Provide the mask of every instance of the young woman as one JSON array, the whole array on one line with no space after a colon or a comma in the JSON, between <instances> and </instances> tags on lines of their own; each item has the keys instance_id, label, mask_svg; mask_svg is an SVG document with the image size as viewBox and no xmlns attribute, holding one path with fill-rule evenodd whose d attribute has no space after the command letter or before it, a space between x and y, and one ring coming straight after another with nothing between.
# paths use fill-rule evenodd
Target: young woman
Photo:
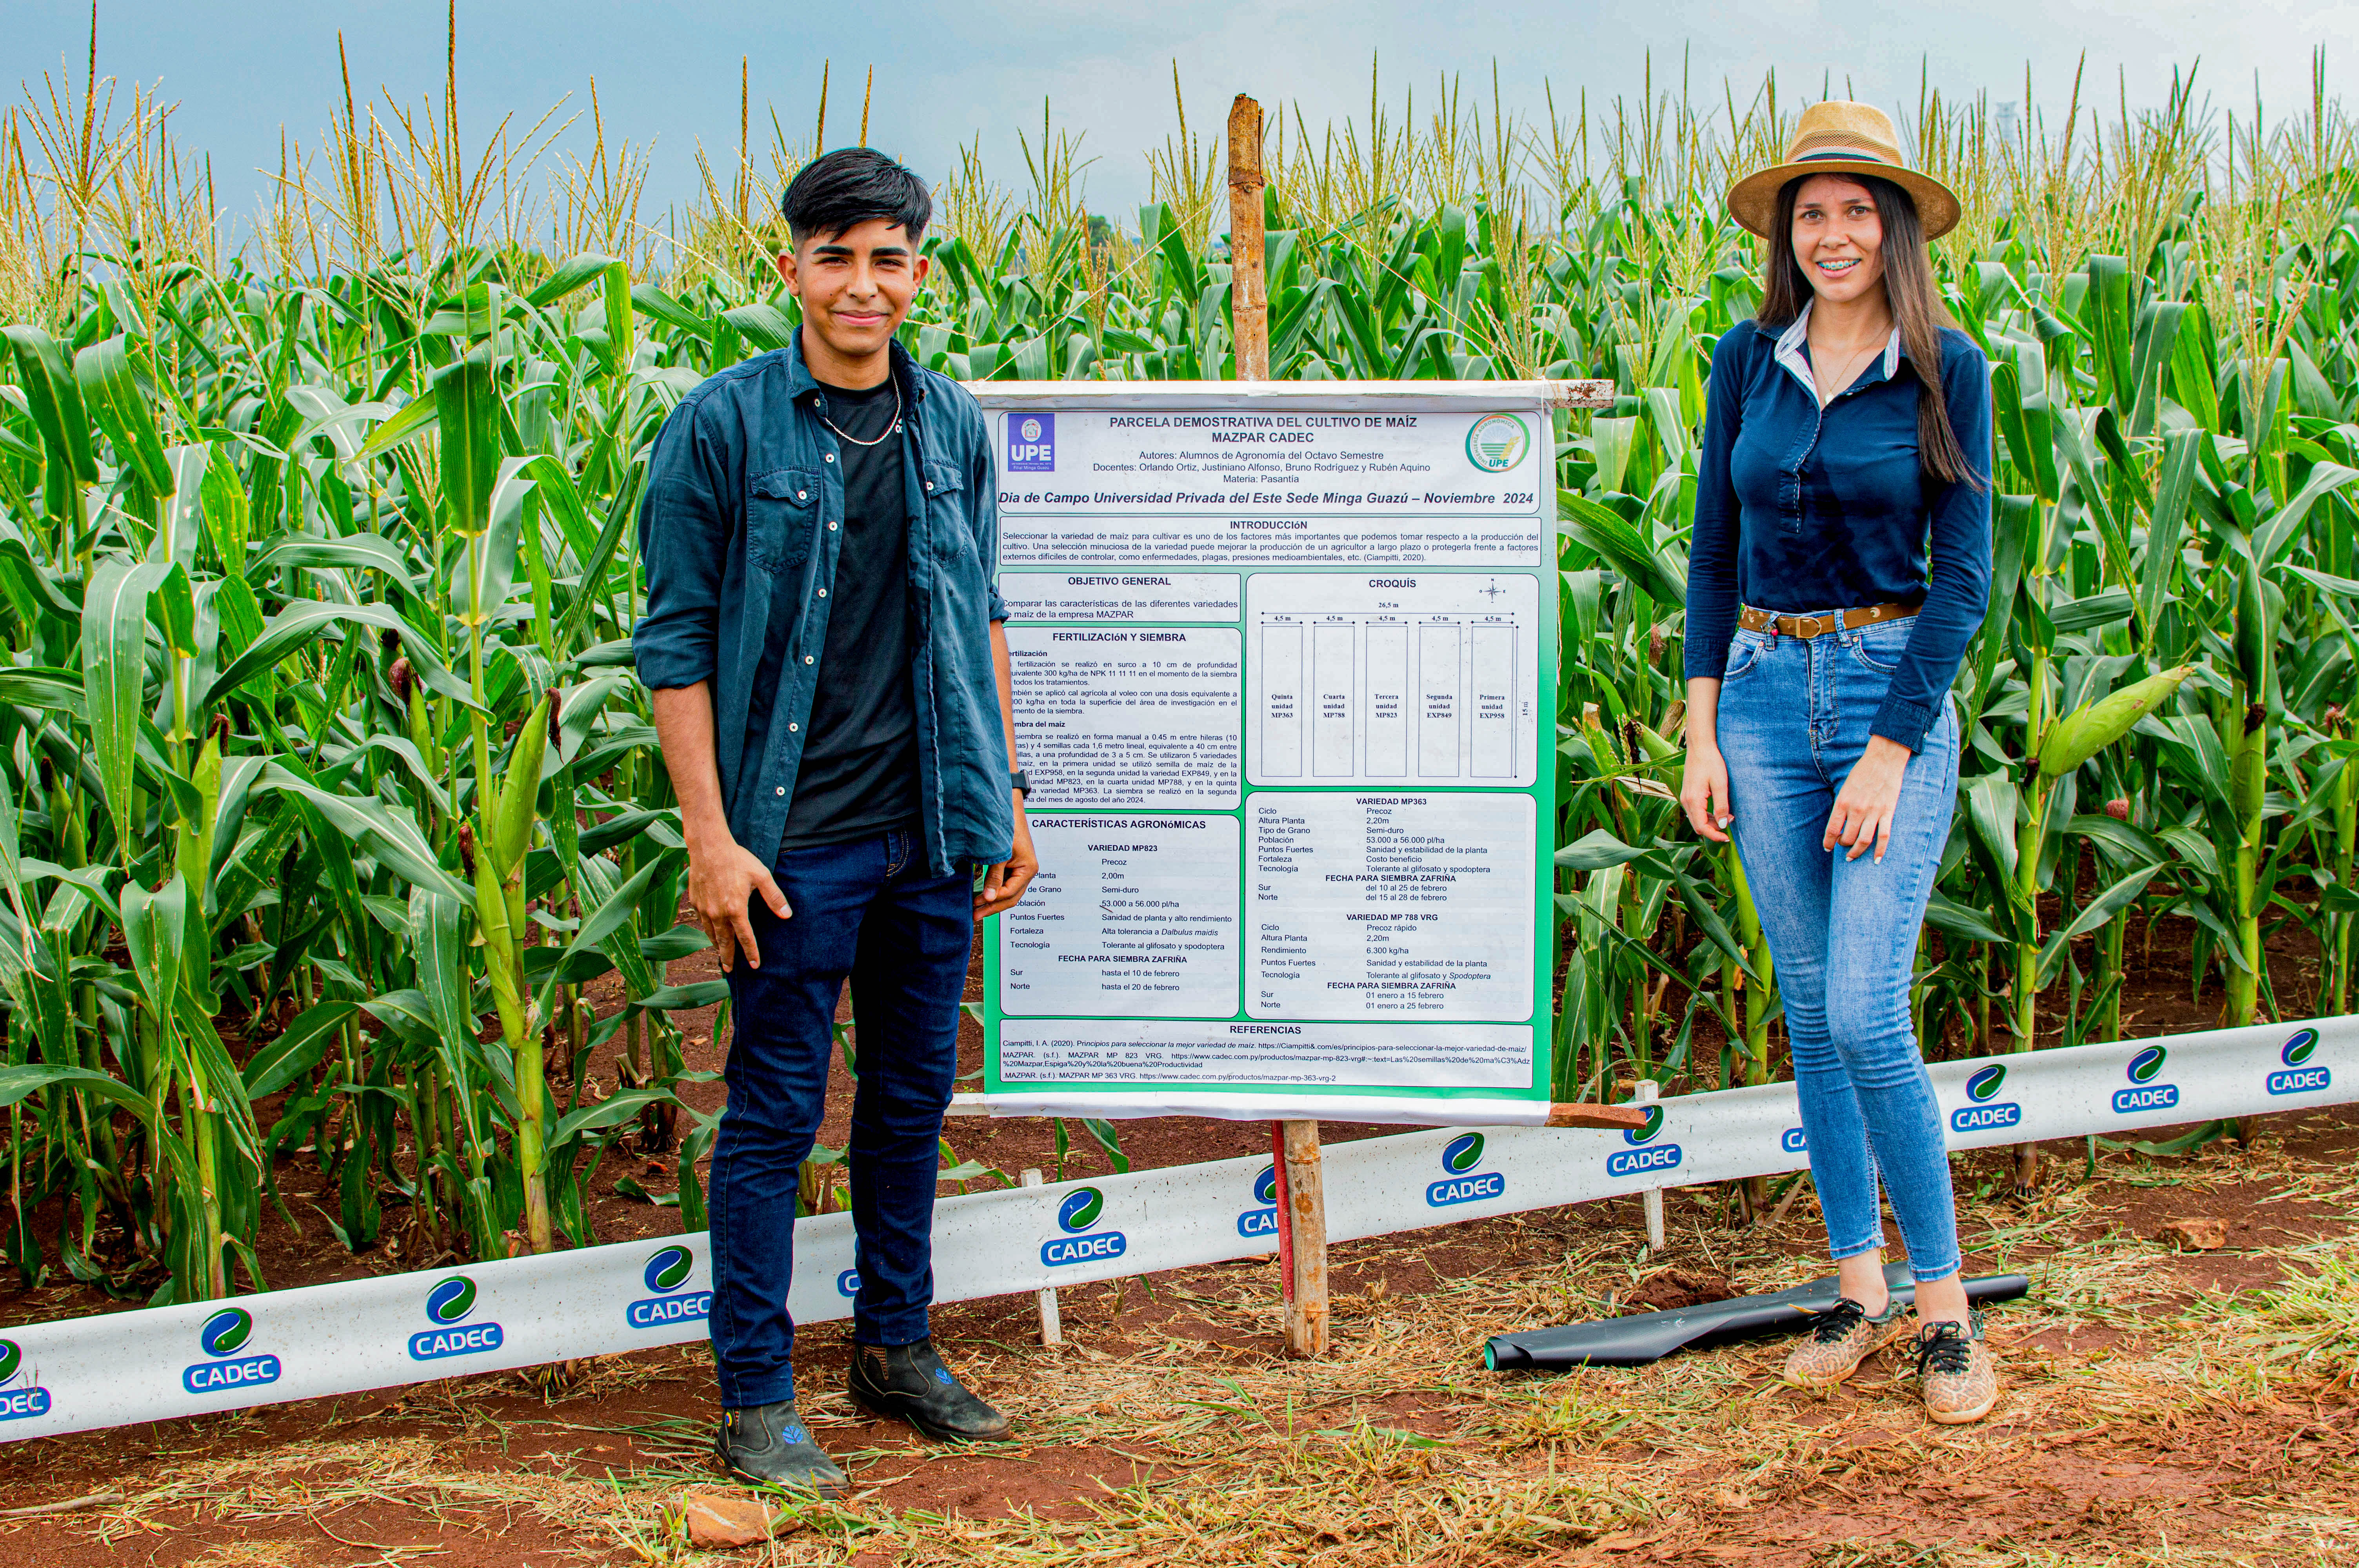
<instances>
[{"instance_id":1,"label":"young woman","mask_svg":"<svg viewBox=\"0 0 2359 1568\"><path fill-rule=\"evenodd\" d=\"M1760 312L1722 336L1713 355L1692 543L1686 622L1687 749L1681 802L1701 836L1735 842L1768 941L1785 1008L1803 1124L1842 1296L1786 1363L1789 1383L1831 1387L1903 1330L1882 1269L1879 1179L1906 1242L1919 1327L1914 1344L1925 1406L1937 1422L1978 1421L1997 1400L1997 1368L1965 1294L1941 1117L1912 1031L1908 991L1919 927L1952 818L1959 769L1960 719L1947 695L1989 594L1991 414L1985 359L1942 309L1926 243L1956 223L1959 203L1942 185L1904 167L1889 120L1869 105L1831 101L1805 112L1787 160L1733 187L1730 211L1767 243Z\"/></svg>"}]
</instances>

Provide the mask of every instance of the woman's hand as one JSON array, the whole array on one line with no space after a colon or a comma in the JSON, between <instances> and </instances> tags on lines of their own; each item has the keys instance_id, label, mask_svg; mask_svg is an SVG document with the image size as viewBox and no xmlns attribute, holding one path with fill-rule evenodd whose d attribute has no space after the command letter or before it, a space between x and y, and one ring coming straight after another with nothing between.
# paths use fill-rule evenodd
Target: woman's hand
<instances>
[{"instance_id":1,"label":"woman's hand","mask_svg":"<svg viewBox=\"0 0 2359 1568\"><path fill-rule=\"evenodd\" d=\"M1710 841L1724 843L1730 840L1724 829L1732 820L1727 768L1714 740L1696 734L1691 727L1688 739L1680 797L1689 819L1700 836Z\"/></svg>"},{"instance_id":2,"label":"woman's hand","mask_svg":"<svg viewBox=\"0 0 2359 1568\"><path fill-rule=\"evenodd\" d=\"M1873 846L1875 860L1880 861L1885 857L1910 750L1886 737L1872 734L1862 755L1843 781L1823 835L1822 849L1831 850L1839 844L1850 847L1846 860L1854 860Z\"/></svg>"},{"instance_id":3,"label":"woman's hand","mask_svg":"<svg viewBox=\"0 0 2359 1568\"><path fill-rule=\"evenodd\" d=\"M1692 827L1705 840L1721 843L1730 841L1725 828L1733 819L1727 769L1716 740L1718 701L1723 683L1719 677L1694 677L1688 680L1684 732L1685 756L1680 798Z\"/></svg>"}]
</instances>

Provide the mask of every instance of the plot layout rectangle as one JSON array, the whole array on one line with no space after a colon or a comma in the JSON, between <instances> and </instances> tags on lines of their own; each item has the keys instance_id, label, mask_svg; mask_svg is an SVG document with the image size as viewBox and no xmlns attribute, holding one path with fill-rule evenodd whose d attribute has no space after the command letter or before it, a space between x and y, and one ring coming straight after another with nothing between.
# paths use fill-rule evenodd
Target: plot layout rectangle
<instances>
[{"instance_id":1,"label":"plot layout rectangle","mask_svg":"<svg viewBox=\"0 0 2359 1568\"><path fill-rule=\"evenodd\" d=\"M1248 578L1245 611L1249 638L1259 650L1259 734L1247 745L1246 775L1254 785L1276 786L1301 778L1324 785L1386 782L1520 788L1534 784L1538 746L1517 737L1539 723L1537 697L1539 599L1537 578L1523 573L1421 573L1399 576L1362 573L1257 572ZM1299 724L1277 725L1280 713L1299 719L1308 706L1312 762L1307 771L1299 761ZM1299 647L1313 650L1308 676L1298 671Z\"/></svg>"}]
</instances>

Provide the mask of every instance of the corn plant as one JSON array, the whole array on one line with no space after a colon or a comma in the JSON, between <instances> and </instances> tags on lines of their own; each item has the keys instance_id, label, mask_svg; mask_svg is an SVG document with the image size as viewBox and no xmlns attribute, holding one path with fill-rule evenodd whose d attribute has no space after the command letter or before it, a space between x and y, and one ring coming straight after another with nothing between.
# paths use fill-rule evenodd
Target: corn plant
<instances>
[{"instance_id":1,"label":"corn plant","mask_svg":"<svg viewBox=\"0 0 2359 1568\"><path fill-rule=\"evenodd\" d=\"M768 269L750 145L665 225L638 212L645 155L603 142L577 160L506 128L473 156L408 110L342 96L326 142L300 147L240 254L143 93L117 117L92 70L0 120L0 862L9 1190L0 1249L27 1282L53 1270L121 1295L186 1301L265 1284L255 1242L266 1211L415 1263L592 1241L591 1185L609 1152L671 1162L679 1195L617 1182L698 1228L714 1117L680 1108L687 1071L673 1012L722 1001L724 986L666 978L704 938L678 920L685 850L627 641L645 596L631 535L653 434L683 392L794 335L799 308ZM1912 118L1921 158L1962 190L1968 219L1935 254L1946 306L1994 365L1994 599L1955 685L1964 778L1917 973L1916 1015L1927 1051L2013 1050L2118 1034L2136 935L2189 942L2195 986L2228 1022L2348 1005L2358 908L2359 784L2351 724L2359 614L2359 235L2353 127L2322 85L2300 120L2207 116L2180 90L2156 112L2046 129L1929 98ZM1677 810L1685 568L1710 351L1757 303L1757 250L1718 207L1727 175L1780 148L1792 112L1769 92L1619 103L1596 119L1488 113L1359 121L1275 144L1264 202L1273 374L1296 380L1603 377L1614 406L1560 418L1559 1005L1553 1087L1572 1098L1650 1075L1690 1087L1769 1081L1784 1070L1775 970L1734 851L1697 842ZM1044 123L1021 193L998 191L972 156L949 187L905 342L923 363L965 380L1222 378L1234 369L1217 154L1182 130L1134 224L1088 211L1074 140ZM2319 991L2267 958L2288 936L2317 951ZM1085 1123L1092 1158L1123 1159L1113 1124ZM314 1168L325 1202L290 1201L287 1176ZM807 154L777 135L772 178Z\"/></svg>"}]
</instances>

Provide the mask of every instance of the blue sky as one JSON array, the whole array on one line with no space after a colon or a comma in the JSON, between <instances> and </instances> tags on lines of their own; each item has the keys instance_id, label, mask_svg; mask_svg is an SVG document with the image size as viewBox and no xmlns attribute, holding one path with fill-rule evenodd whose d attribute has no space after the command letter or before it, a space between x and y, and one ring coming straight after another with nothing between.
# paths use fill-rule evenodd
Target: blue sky
<instances>
[{"instance_id":1,"label":"blue sky","mask_svg":"<svg viewBox=\"0 0 2359 1568\"><path fill-rule=\"evenodd\" d=\"M1268 106L1298 101L1311 125L1366 112L1372 55L1396 113L1408 87L1425 103L1445 72L1487 104L1494 61L1509 107L1539 110L1544 81L1562 104L1636 94L1649 50L1657 82L1676 85L1683 57L1701 95L1716 101L1724 77L1747 92L1774 66L1786 92L1816 97L1823 76L1889 108L1916 102L1920 66L1945 91L2018 100L2027 61L2036 101L2060 105L2084 49L2093 94L2110 107L2124 80L2133 106L2159 100L2173 69L2202 59L2201 80L2215 96L2248 107L2255 89L2286 110L2308 96L2310 49L2325 45L2331 81L2359 82L2359 6L2307 0L1984 0L1969 6L1756 0L1740 6L1664 0L1635 5L1506 0L1478 7L1293 0L974 5L580 0L562 5L462 0L459 8L462 139L476 145L506 111L528 123L561 97L585 114L594 76L610 138L655 144L650 195L658 207L693 192L695 147L734 148L740 56L750 57L757 126L773 107L792 135L809 135L823 59L834 65L829 142L853 138L865 70L877 71L871 139L938 178L978 134L988 168L1002 184L1022 182L1018 127L1037 134L1045 98L1060 125L1085 132L1090 205L1128 222L1147 190L1145 154L1173 127L1171 73L1176 61L1193 127L1215 130L1234 92L1250 90ZM280 129L313 143L338 103L336 34L343 32L356 84L415 103L441 84L444 16L441 0L104 1L99 16L100 70L126 82L160 83L182 146L212 153L224 206L247 211L276 162ZM0 88L82 64L87 4L8 0Z\"/></svg>"}]
</instances>

